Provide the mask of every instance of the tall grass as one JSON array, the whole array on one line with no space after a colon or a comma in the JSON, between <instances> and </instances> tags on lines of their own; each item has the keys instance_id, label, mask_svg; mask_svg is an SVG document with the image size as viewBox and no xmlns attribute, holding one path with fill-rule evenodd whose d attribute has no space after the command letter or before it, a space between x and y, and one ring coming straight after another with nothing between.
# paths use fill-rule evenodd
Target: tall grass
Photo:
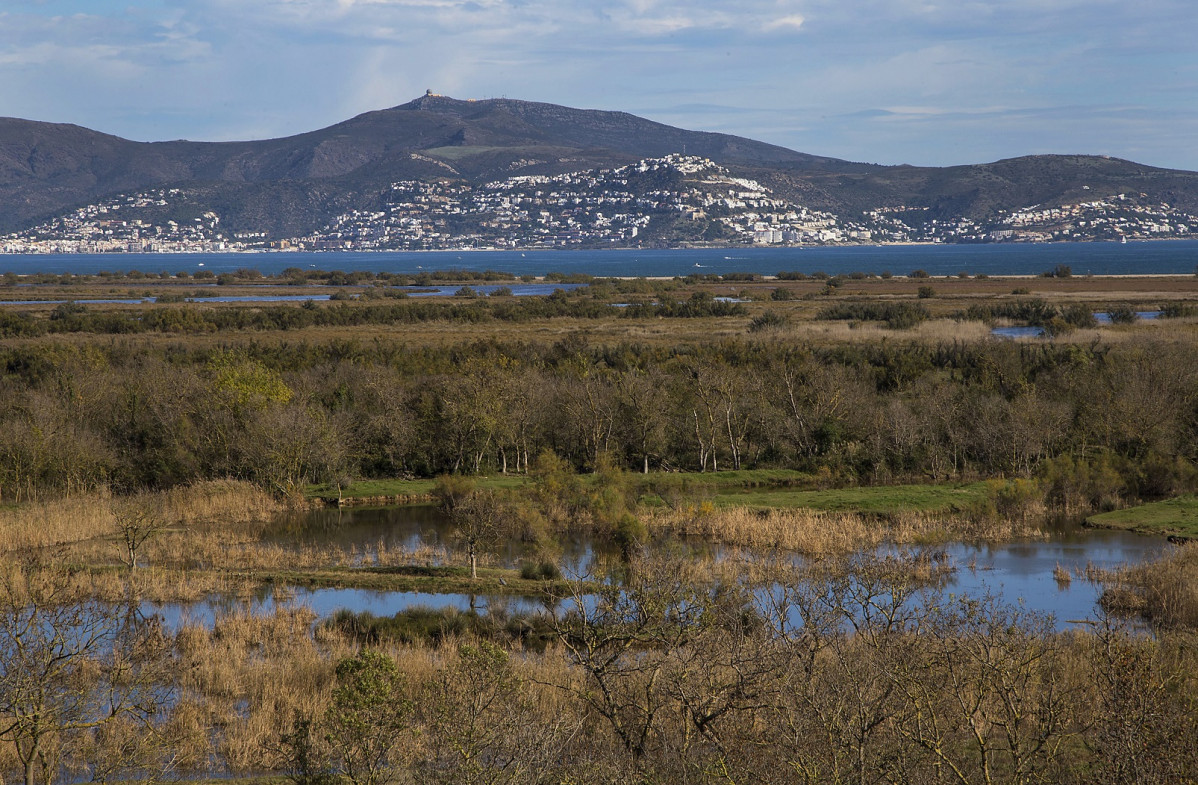
<instances>
[{"instance_id":1,"label":"tall grass","mask_svg":"<svg viewBox=\"0 0 1198 785\"><path fill-rule=\"evenodd\" d=\"M905 511L882 515L847 512L826 512L807 509L779 509L757 510L744 507L715 508L708 504L695 508L655 511L645 520L649 528L685 536L696 536L724 544L763 549L782 549L813 556L844 554L888 542L898 544L928 544L956 539L995 540L1040 534L1033 524L1014 518L975 517L961 514Z\"/></svg>"},{"instance_id":2,"label":"tall grass","mask_svg":"<svg viewBox=\"0 0 1198 785\"><path fill-rule=\"evenodd\" d=\"M1140 615L1157 626L1169 628L1198 628L1198 542L1180 546L1158 559L1106 573L1094 573L1105 586L1100 602L1108 611Z\"/></svg>"},{"instance_id":3,"label":"tall grass","mask_svg":"<svg viewBox=\"0 0 1198 785\"><path fill-rule=\"evenodd\" d=\"M44 548L108 537L116 532L114 506L121 504L139 505L149 509L169 525L185 526L224 527L266 520L282 508L280 503L260 488L246 482L231 480L213 480L160 492L144 493L116 500L106 490L42 502L35 502L0 510L0 552Z\"/></svg>"}]
</instances>

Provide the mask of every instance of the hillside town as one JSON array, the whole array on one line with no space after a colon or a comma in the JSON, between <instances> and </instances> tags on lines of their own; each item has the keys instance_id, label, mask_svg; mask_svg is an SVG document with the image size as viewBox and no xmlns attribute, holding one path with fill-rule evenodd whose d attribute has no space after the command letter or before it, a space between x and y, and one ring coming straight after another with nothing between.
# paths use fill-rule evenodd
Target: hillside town
<instances>
[{"instance_id":1,"label":"hillside town","mask_svg":"<svg viewBox=\"0 0 1198 785\"><path fill-rule=\"evenodd\" d=\"M215 212L184 209L182 189L161 189L110 199L86 206L32 228L0 237L0 253L211 253L261 250L372 251L499 249L887 244L894 243L964 243L1140 240L1198 236L1198 218L1163 203L1151 204L1143 194L1117 194L1070 205L1037 205L1000 213L986 220L935 217L929 207L909 206L877 208L852 217L812 209L783 198L755 180L736 176L706 158L674 154L618 168L589 170L552 176L519 175L478 185L451 181L396 181L371 208L346 211L321 229L301 237L273 238L255 230L229 231Z\"/></svg>"}]
</instances>

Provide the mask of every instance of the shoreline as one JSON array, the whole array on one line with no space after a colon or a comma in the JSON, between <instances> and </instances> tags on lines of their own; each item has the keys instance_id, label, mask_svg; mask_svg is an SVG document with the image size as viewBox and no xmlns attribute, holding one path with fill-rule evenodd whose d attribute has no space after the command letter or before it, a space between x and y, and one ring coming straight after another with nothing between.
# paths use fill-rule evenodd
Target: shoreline
<instances>
[{"instance_id":1,"label":"shoreline","mask_svg":"<svg viewBox=\"0 0 1198 785\"><path fill-rule=\"evenodd\" d=\"M507 253L574 253L643 252L827 250L845 248L924 248L933 247L956 248L981 247L1045 247L1075 245L1110 245L1157 244L1198 241L1198 233L1187 237L1135 238L1124 243L1103 239L1081 240L980 242L957 243L909 241L853 243L744 245L685 245L665 247L557 247L481 248L473 247L430 249L386 249L364 248L335 250L288 248L268 248L205 250L145 251L139 252L115 251L90 251L0 252L0 258L13 257L69 256L158 257L265 255L416 254Z\"/></svg>"}]
</instances>

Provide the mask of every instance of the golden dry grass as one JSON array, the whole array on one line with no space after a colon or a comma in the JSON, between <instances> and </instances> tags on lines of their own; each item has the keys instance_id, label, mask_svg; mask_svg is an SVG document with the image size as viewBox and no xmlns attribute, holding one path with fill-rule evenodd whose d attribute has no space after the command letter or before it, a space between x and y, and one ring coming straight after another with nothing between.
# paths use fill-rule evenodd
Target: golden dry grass
<instances>
[{"instance_id":1,"label":"golden dry grass","mask_svg":"<svg viewBox=\"0 0 1198 785\"><path fill-rule=\"evenodd\" d=\"M45 548L111 537L116 533L115 506L136 505L150 510L169 526L219 527L240 526L266 520L281 509L280 503L258 487L246 482L231 480L214 480L176 488L162 493L146 493L117 500L104 491L41 502L32 502L17 507L0 510L0 552Z\"/></svg>"},{"instance_id":2,"label":"golden dry grass","mask_svg":"<svg viewBox=\"0 0 1198 785\"><path fill-rule=\"evenodd\" d=\"M1112 571L1090 571L1086 576L1106 585L1101 601L1108 610L1125 613L1136 613L1165 628L1198 628L1198 543L1189 543L1179 546L1160 558Z\"/></svg>"},{"instance_id":3,"label":"golden dry grass","mask_svg":"<svg viewBox=\"0 0 1198 785\"><path fill-rule=\"evenodd\" d=\"M885 542L897 544L920 544L942 542L952 539L998 540L1039 535L1041 531L1032 523L1010 519L984 520L962 515L918 512L900 512L885 516L874 516L857 513L827 512L804 509L781 509L757 510L745 507L717 508L706 505L697 508L656 511L645 520L648 528L669 531L678 535L699 537L723 544L769 550L780 549L811 556L844 554L877 546Z\"/></svg>"}]
</instances>

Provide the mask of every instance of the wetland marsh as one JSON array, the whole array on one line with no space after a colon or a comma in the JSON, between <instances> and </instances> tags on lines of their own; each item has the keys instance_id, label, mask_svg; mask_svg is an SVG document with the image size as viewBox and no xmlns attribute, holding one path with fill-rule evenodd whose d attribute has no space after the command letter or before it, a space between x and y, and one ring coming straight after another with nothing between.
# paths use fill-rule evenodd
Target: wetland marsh
<instances>
[{"instance_id":1,"label":"wetland marsh","mask_svg":"<svg viewBox=\"0 0 1198 785\"><path fill-rule=\"evenodd\" d=\"M1198 770L1195 724L1198 550L1157 535L1079 527L1081 521L1173 535L1188 531L1198 461L1198 279L944 278L697 276L667 280L587 280L554 295L477 296L486 276L439 282L452 296L402 299L384 293L406 279L304 270L275 279L229 273L220 301L143 303L146 278L39 279L38 297L76 302L0 308L0 773L29 783L136 778L168 769L175 779L266 776L353 780L355 754L385 737L379 782L860 781L885 770L904 781L1029 782L1032 771L1060 782L1178 781ZM1050 325L1051 338L993 340L990 329ZM194 281L155 279L153 296L185 293ZM1092 314L1143 312L1157 319L1097 321ZM335 302L231 300L313 294ZM31 711L59 718L52 727L21 724ZM27 287L11 286L0 297L28 300Z\"/></svg>"}]
</instances>

